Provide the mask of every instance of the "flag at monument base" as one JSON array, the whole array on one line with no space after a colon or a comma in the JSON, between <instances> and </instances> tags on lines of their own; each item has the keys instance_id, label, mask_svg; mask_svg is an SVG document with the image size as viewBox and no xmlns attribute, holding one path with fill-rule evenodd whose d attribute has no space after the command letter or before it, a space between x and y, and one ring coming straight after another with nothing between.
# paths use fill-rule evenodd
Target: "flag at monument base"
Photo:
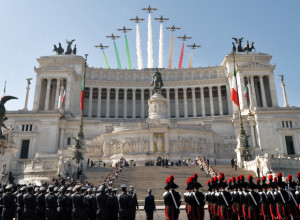
<instances>
[{"instance_id":1,"label":"flag at monument base","mask_svg":"<svg viewBox=\"0 0 300 220\"><path fill-rule=\"evenodd\" d=\"M247 100L248 94L248 85L246 85L245 88L245 100Z\"/></svg>"},{"instance_id":2,"label":"flag at monument base","mask_svg":"<svg viewBox=\"0 0 300 220\"><path fill-rule=\"evenodd\" d=\"M231 97L231 99L239 108L239 103L238 92L237 87L236 72L234 67L234 71L232 79Z\"/></svg>"},{"instance_id":3,"label":"flag at monument base","mask_svg":"<svg viewBox=\"0 0 300 220\"><path fill-rule=\"evenodd\" d=\"M64 87L64 89L62 101L62 103L64 103L66 95L66 92Z\"/></svg>"},{"instance_id":4,"label":"flag at monument base","mask_svg":"<svg viewBox=\"0 0 300 220\"><path fill-rule=\"evenodd\" d=\"M80 105L80 109L83 110L83 104L84 94L85 80L85 76L86 72L85 71L82 78L81 89L81 96Z\"/></svg>"}]
</instances>

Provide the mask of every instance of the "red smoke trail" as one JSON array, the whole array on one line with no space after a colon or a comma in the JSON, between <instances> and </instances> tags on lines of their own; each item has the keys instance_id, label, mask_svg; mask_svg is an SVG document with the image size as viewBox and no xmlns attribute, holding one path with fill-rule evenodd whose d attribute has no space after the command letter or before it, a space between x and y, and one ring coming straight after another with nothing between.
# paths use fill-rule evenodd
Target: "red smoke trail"
<instances>
[{"instance_id":1,"label":"red smoke trail","mask_svg":"<svg viewBox=\"0 0 300 220\"><path fill-rule=\"evenodd\" d=\"M184 52L184 42L183 42L181 50L180 58L179 62L178 69L182 69L183 56Z\"/></svg>"}]
</instances>

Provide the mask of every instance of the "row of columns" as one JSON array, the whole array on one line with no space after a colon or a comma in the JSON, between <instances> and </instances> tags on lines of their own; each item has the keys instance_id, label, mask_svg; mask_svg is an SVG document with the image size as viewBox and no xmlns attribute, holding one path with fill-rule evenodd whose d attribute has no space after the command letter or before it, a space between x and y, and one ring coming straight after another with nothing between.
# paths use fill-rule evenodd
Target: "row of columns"
<instances>
[{"instance_id":1,"label":"row of columns","mask_svg":"<svg viewBox=\"0 0 300 220\"><path fill-rule=\"evenodd\" d=\"M34 110L41 110L40 108L40 104L44 104L44 106L43 110L47 111L52 110L57 110L62 108L62 103L61 103L65 85L65 79L67 83L67 85L70 80L69 78L52 78L48 77L50 78L37 78L35 95L34 106ZM46 82L45 99L46 100L41 100L42 86L42 82L44 81ZM51 85L53 80L56 80L56 89L51 91ZM49 107L51 106L50 105L51 97L54 96L54 105L53 109ZM70 95L70 88L66 86L67 90L66 93ZM68 104L71 101L67 99Z\"/></svg>"},{"instance_id":2,"label":"row of columns","mask_svg":"<svg viewBox=\"0 0 300 220\"><path fill-rule=\"evenodd\" d=\"M88 117L92 117L93 101L93 92L94 88L89 86L88 114ZM115 88L114 118L118 118L119 108L119 88ZM111 88L106 88L106 106L105 117L108 118L110 117L110 92ZM193 117L197 117L196 98L195 87L191 88L192 92L192 107ZM184 116L186 118L188 117L188 113L187 88L183 88ZM221 92L221 84L217 86L218 95L219 111L220 115L224 115L223 106ZM136 118L136 89L132 88L132 118ZM175 117L179 119L179 101L178 92L179 88L174 88L175 92ZM214 116L214 109L212 88L215 86L208 86L209 92L209 99L211 116ZM205 109L204 94L203 89L204 91L205 86L200 87L200 91L201 105L202 115L205 116ZM128 89L124 88L123 118L127 118L127 93ZM101 88L98 88L97 117L101 117ZM144 94L145 89L141 89L141 117L143 118L145 117ZM172 116L171 115L170 106L170 88L166 88L167 109L168 117ZM232 109L229 107L231 102L230 101L230 88L226 85L226 93L228 105L229 113L230 114L232 113ZM153 90L149 89L150 93L150 98L152 95L152 91Z\"/></svg>"}]
</instances>

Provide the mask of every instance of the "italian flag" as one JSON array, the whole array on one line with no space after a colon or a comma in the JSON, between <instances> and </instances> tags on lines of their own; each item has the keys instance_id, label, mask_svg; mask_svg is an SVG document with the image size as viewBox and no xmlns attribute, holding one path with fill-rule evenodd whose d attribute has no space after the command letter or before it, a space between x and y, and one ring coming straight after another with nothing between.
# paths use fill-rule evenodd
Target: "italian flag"
<instances>
[{"instance_id":1,"label":"italian flag","mask_svg":"<svg viewBox=\"0 0 300 220\"><path fill-rule=\"evenodd\" d=\"M85 80L85 76L86 72L85 71L82 78L81 89L81 96L80 105L80 109L83 110L83 104L84 94Z\"/></svg>"},{"instance_id":2,"label":"italian flag","mask_svg":"<svg viewBox=\"0 0 300 220\"><path fill-rule=\"evenodd\" d=\"M247 100L248 94L248 85L246 85L245 88L245 100Z\"/></svg>"},{"instance_id":3,"label":"italian flag","mask_svg":"<svg viewBox=\"0 0 300 220\"><path fill-rule=\"evenodd\" d=\"M66 91L64 87L64 89L62 101L62 103L64 103L66 95Z\"/></svg>"},{"instance_id":4,"label":"italian flag","mask_svg":"<svg viewBox=\"0 0 300 220\"><path fill-rule=\"evenodd\" d=\"M232 80L231 96L231 100L239 107L239 102L238 93L237 86L236 73L235 66L234 69Z\"/></svg>"},{"instance_id":5,"label":"italian flag","mask_svg":"<svg viewBox=\"0 0 300 220\"><path fill-rule=\"evenodd\" d=\"M1 101L4 96L5 96L6 88L6 82L5 80L5 85L3 90L3 94L1 98Z\"/></svg>"}]
</instances>

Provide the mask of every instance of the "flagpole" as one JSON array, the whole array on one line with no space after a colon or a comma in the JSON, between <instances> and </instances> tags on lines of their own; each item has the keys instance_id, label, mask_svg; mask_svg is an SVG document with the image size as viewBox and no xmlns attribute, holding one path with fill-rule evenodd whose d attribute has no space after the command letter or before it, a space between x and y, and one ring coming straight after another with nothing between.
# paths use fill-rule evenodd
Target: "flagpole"
<instances>
[{"instance_id":1,"label":"flagpole","mask_svg":"<svg viewBox=\"0 0 300 220\"><path fill-rule=\"evenodd\" d=\"M83 109L84 102L82 101L81 117L80 122L80 129L78 135L78 136L81 140L84 139L83 124L83 111L84 107ZM84 72L85 70L84 74L86 74L87 64L87 58L88 54L85 54L85 67L84 67L85 69ZM85 79L84 81L83 90L85 87Z\"/></svg>"},{"instance_id":2,"label":"flagpole","mask_svg":"<svg viewBox=\"0 0 300 220\"><path fill-rule=\"evenodd\" d=\"M240 104L238 105L239 115L239 122L240 126L239 135L240 143L242 139L244 141L244 145L239 147L244 147L247 149L244 149L242 154L241 156L245 161L249 160L249 157L251 157L250 153L248 149L249 148L248 141L248 136L247 136L245 131L243 127L242 115L241 114ZM233 54L234 70L236 66L235 61L235 53L233 50ZM238 101L239 99L239 94L238 89L237 87L237 91ZM235 77L236 83L237 86L237 77Z\"/></svg>"}]
</instances>

